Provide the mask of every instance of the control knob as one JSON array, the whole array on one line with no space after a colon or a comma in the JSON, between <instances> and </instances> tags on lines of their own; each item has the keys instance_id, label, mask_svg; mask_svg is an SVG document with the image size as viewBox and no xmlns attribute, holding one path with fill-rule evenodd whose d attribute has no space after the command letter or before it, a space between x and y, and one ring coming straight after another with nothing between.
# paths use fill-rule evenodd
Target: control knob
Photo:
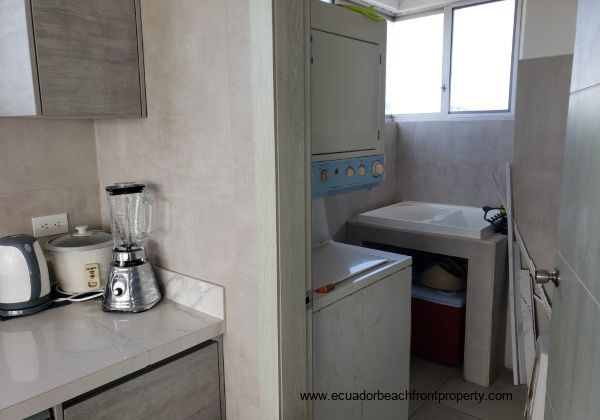
<instances>
[{"instance_id":1,"label":"control knob","mask_svg":"<svg viewBox=\"0 0 600 420\"><path fill-rule=\"evenodd\" d=\"M114 296L118 297L123 295L125 293L126 287L124 283L120 281L118 281L112 285L112 291L114 295Z\"/></svg>"},{"instance_id":2,"label":"control knob","mask_svg":"<svg viewBox=\"0 0 600 420\"><path fill-rule=\"evenodd\" d=\"M320 174L321 181L324 183L328 182L329 176L327 170L322 170Z\"/></svg>"},{"instance_id":3,"label":"control knob","mask_svg":"<svg viewBox=\"0 0 600 420\"><path fill-rule=\"evenodd\" d=\"M373 164L372 169L373 175L376 177L383 175L384 171L384 167L382 163L379 161L375 161Z\"/></svg>"}]
</instances>

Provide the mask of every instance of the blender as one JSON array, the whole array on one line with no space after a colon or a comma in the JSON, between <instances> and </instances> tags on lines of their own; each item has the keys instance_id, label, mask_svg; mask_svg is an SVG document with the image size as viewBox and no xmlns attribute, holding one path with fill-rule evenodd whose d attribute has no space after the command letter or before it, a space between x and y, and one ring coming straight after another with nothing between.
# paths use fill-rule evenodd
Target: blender
<instances>
[{"instance_id":1,"label":"blender","mask_svg":"<svg viewBox=\"0 0 600 420\"><path fill-rule=\"evenodd\" d=\"M131 182L115 183L106 188L108 205L114 246L113 251L113 260L109 266L107 283L102 302L102 310L107 311L138 312L149 310L160 301L162 297L152 266L147 260L143 244L151 230L153 215L153 206L145 190L145 185Z\"/></svg>"}]
</instances>

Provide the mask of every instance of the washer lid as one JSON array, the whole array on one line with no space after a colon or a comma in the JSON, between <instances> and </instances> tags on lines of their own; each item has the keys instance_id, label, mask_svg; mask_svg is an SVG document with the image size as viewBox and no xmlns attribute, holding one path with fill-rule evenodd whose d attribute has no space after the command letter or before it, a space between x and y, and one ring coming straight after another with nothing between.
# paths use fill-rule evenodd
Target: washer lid
<instances>
[{"instance_id":1,"label":"washer lid","mask_svg":"<svg viewBox=\"0 0 600 420\"><path fill-rule=\"evenodd\" d=\"M379 266L389 261L388 259L370 254L360 247L353 247L333 242L329 242L319 245L313 248L312 257L312 281L313 289L330 284L335 284Z\"/></svg>"},{"instance_id":2,"label":"washer lid","mask_svg":"<svg viewBox=\"0 0 600 420\"><path fill-rule=\"evenodd\" d=\"M84 226L76 226L77 232L72 234L67 234L53 239L48 242L45 247L48 250L58 252L69 252L86 251L104 248L113 245L112 234L102 231L91 231L87 230L88 226L82 225Z\"/></svg>"}]
</instances>

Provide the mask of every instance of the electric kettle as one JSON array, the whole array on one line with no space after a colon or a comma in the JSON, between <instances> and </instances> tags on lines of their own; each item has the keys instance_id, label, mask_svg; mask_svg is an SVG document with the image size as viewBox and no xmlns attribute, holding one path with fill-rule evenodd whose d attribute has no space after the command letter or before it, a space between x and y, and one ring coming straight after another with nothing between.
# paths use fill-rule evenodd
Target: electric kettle
<instances>
[{"instance_id":1,"label":"electric kettle","mask_svg":"<svg viewBox=\"0 0 600 420\"><path fill-rule=\"evenodd\" d=\"M35 313L45 309L51 305L49 276L47 264L41 247L36 238L28 235L12 235L0 239L0 315L5 317L26 315Z\"/></svg>"}]
</instances>

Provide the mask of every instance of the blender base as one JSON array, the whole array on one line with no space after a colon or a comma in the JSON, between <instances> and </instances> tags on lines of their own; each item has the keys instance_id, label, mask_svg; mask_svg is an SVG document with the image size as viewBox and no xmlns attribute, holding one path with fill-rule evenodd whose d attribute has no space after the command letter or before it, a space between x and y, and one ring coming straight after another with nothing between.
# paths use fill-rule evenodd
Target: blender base
<instances>
[{"instance_id":1,"label":"blender base","mask_svg":"<svg viewBox=\"0 0 600 420\"><path fill-rule=\"evenodd\" d=\"M141 261L135 265L121 266L114 262L109 266L108 279L102 302L102 310L108 312L142 312L151 309L163 298L151 264L145 261Z\"/></svg>"}]
</instances>

